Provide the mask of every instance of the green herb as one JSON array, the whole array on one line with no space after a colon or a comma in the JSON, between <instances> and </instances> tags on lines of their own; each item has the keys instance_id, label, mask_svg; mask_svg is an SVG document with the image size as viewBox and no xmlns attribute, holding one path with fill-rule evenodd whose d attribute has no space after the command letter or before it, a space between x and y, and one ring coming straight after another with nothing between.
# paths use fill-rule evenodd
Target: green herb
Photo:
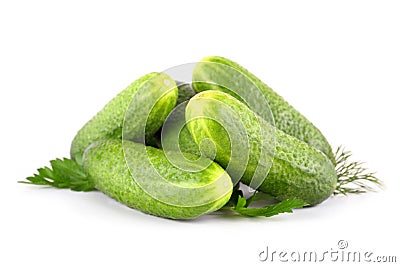
<instances>
[{"instance_id":1,"label":"green herb","mask_svg":"<svg viewBox=\"0 0 400 267\"><path fill-rule=\"evenodd\" d=\"M61 159L57 159L50 161L51 165L51 168L47 167L37 169L38 173L26 178L27 181L20 181L20 183L32 184L39 185L46 185L58 188L69 188L74 191L90 191L95 190L93 183L85 173L82 167L74 161L66 158Z\"/></svg>"},{"instance_id":2,"label":"green herb","mask_svg":"<svg viewBox=\"0 0 400 267\"><path fill-rule=\"evenodd\" d=\"M347 151L341 146L336 150L336 171L338 178L337 184L336 188L334 192L335 195L340 194L349 194L356 193L354 194L365 193L369 191L375 192L377 188L383 187L383 183L376 177L374 172L370 172L365 168L363 166L363 162L355 161L351 161L348 159L352 156L351 152Z\"/></svg>"},{"instance_id":3,"label":"green herb","mask_svg":"<svg viewBox=\"0 0 400 267\"><path fill-rule=\"evenodd\" d=\"M228 209L239 214L243 216L250 217L258 217L260 216L265 217L269 217L283 213L292 213L294 208L300 208L308 205L307 203L299 199L295 198L291 198L287 199L275 204L270 205L260 208L249 208L249 205L256 199L257 193L256 191L251 197L247 199L242 196L241 193L236 193L237 199L236 204L232 207L228 207Z\"/></svg>"}]
</instances>

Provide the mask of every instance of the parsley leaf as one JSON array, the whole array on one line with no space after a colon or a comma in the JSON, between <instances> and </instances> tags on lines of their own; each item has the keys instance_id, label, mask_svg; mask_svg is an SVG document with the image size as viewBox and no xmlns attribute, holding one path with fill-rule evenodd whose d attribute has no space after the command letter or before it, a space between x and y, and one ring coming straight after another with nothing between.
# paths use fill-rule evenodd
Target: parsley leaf
<instances>
[{"instance_id":1,"label":"parsley leaf","mask_svg":"<svg viewBox=\"0 0 400 267\"><path fill-rule=\"evenodd\" d=\"M235 206L230 208L233 211L243 216L250 217L259 217L257 216L270 217L282 213L291 213L293 208L298 208L303 207L307 205L307 203L299 199L295 198L290 198L282 201L278 203L260 208L248 208L249 204L254 200L255 194L247 200L243 197L239 195L237 202Z\"/></svg>"},{"instance_id":2,"label":"parsley leaf","mask_svg":"<svg viewBox=\"0 0 400 267\"><path fill-rule=\"evenodd\" d=\"M51 167L52 168L46 167L38 169L38 173L26 178L27 181L18 181L22 183L40 185L46 185L59 188L69 188L74 191L90 191L95 190L93 183L83 170L82 166L81 166L71 159L64 158L62 159L57 159L50 161Z\"/></svg>"}]
</instances>

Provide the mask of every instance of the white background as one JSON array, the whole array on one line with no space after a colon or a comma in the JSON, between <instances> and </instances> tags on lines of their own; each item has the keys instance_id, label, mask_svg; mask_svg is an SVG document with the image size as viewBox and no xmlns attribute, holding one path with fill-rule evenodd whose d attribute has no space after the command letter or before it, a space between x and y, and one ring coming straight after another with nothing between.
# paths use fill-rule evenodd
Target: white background
<instances>
[{"instance_id":1,"label":"white background","mask_svg":"<svg viewBox=\"0 0 400 267\"><path fill-rule=\"evenodd\" d=\"M1 1L0 6L1 175L0 266L139 266L143 265L182 266L266 266L272 263L259 261L258 256L263 249L296 251L337 249L338 240L347 240L352 251L372 251L377 255L396 255L400 262L399 245L399 147L400 33L400 3L395 1L138 1L37 1ZM251 219L210 215L191 221L174 221L150 216L123 206L98 192L82 193L16 184L55 157L69 157L69 145L77 130L111 98L136 78L151 71L160 71L179 64L197 61L206 55L221 55L235 60L255 73L318 126L335 147L342 144L353 151L355 159L366 161L369 168L376 171L386 185L386 189L378 193L332 198L318 206L271 218Z\"/></svg>"}]
</instances>

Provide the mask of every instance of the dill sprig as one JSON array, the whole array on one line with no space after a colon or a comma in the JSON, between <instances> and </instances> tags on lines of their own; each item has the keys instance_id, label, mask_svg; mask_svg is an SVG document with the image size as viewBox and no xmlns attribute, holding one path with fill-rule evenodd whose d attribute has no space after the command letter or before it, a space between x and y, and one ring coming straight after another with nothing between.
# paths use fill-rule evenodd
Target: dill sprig
<instances>
[{"instance_id":1,"label":"dill sprig","mask_svg":"<svg viewBox=\"0 0 400 267\"><path fill-rule=\"evenodd\" d=\"M340 194L356 194L365 193L369 191L376 192L379 187L380 189L383 185L382 181L378 179L375 175L377 173L368 171L365 167L363 167L364 162L356 161L351 161L350 158L353 154L349 151L346 151L343 146L339 146L336 151L335 155L336 163L336 170L338 178L337 184L336 188L334 192L335 195Z\"/></svg>"}]
</instances>

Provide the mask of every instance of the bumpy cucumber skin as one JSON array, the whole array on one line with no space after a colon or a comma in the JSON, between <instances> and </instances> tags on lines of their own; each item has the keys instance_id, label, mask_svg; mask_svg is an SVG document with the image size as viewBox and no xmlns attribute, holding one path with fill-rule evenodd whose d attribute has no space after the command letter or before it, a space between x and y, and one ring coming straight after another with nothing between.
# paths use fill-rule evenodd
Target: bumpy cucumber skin
<instances>
[{"instance_id":1,"label":"bumpy cucumber skin","mask_svg":"<svg viewBox=\"0 0 400 267\"><path fill-rule=\"evenodd\" d=\"M165 74L159 73L149 73L139 78L122 91L115 97L99 112L79 130L72 143L70 151L71 156L78 164L82 164L82 156L85 149L92 143L103 139L116 138L122 138L123 126L125 115L136 92L146 83L154 83L148 86L148 90L144 96L145 100L151 103L156 101L153 96L154 92L162 87L167 85L159 80L165 80L169 82L168 89L175 85L175 81ZM162 125L165 119L176 103L178 93L176 87L161 97L150 114L146 126L146 136L152 136ZM135 139L135 133L130 133L132 139ZM139 120L142 118L131 118L134 120ZM138 130L134 130L139 134Z\"/></svg>"},{"instance_id":2,"label":"bumpy cucumber skin","mask_svg":"<svg viewBox=\"0 0 400 267\"><path fill-rule=\"evenodd\" d=\"M265 181L259 188L262 191L276 196L282 200L291 197L297 197L305 201L312 206L322 202L332 195L336 187L337 181L337 176L334 165L327 156L320 151L303 142L296 138L278 130L277 135L276 151L272 166Z\"/></svg>"},{"instance_id":3,"label":"bumpy cucumber skin","mask_svg":"<svg viewBox=\"0 0 400 267\"><path fill-rule=\"evenodd\" d=\"M172 219L194 219L204 214L212 212L217 210L224 206L229 199L232 192L232 186L231 179L227 173L217 164L213 163L206 169L200 172L194 173L185 172L173 166L169 163L162 150L150 147L147 147L148 154L152 159L153 166L170 182L179 185L187 187L200 187L216 180L217 178L222 179L222 183L227 187L223 189L227 193L215 201L199 206L176 206L167 204L154 199L139 186L132 177L130 172L124 155L124 151L133 157L131 164L143 170L143 175L146 175L146 169L153 167L144 165L146 154L142 154L139 147L144 145L128 141L116 140L117 139L100 141L94 144L87 149L84 155L83 167L85 171L93 181L96 188L116 200L128 206L149 214ZM190 205L193 199L197 199L205 197L209 199L216 193L209 189L202 195L194 195L184 201ZM164 190L155 184L156 190ZM150 175L147 179L153 179ZM176 194L176 198L181 197Z\"/></svg>"},{"instance_id":4,"label":"bumpy cucumber skin","mask_svg":"<svg viewBox=\"0 0 400 267\"><path fill-rule=\"evenodd\" d=\"M215 161L225 168L230 160L231 151L229 137L225 132L242 135L242 139L248 139L250 146L249 160L246 167L246 171L241 179L243 183L249 185L257 163L267 164L271 157L260 158L260 147L274 139L260 135L260 127L266 132L273 134L273 127L258 116L245 105L232 96L219 91L205 91L192 98L186 108L186 118L189 122L188 127L196 143L199 144L203 139L208 138L212 140L217 148ZM312 205L318 204L328 198L334 191L337 181L336 171L331 161L321 152L302 141L275 128L275 153L270 171L258 190L268 193L282 200L292 197L297 197ZM225 126L224 130L220 124L210 122L207 118L199 119L192 119L202 114L206 117L213 113L218 114L223 112L222 104L227 105L237 113L246 129L246 133L240 132L230 121ZM219 101L202 101L195 103L202 99L213 99ZM202 151L207 155L207 150ZM246 162L239 162L240 165Z\"/></svg>"},{"instance_id":5,"label":"bumpy cucumber skin","mask_svg":"<svg viewBox=\"0 0 400 267\"><path fill-rule=\"evenodd\" d=\"M276 127L284 132L297 138L303 141L327 155L334 165L336 164L334 155L331 147L327 140L318 128L314 126L311 122L288 103L272 89L249 71L240 65L226 58L215 56L202 58L201 62L219 63L217 64L197 64L193 73L193 82L192 86L196 93L206 90L220 90L238 98L235 94L223 87L208 82L222 83L220 81L232 79L224 70L224 66L220 67L219 64L231 67L247 76L261 91L264 96L267 100L270 108L274 117ZM235 82L239 84L244 82L236 78ZM196 81L207 81L205 82L194 82Z\"/></svg>"}]
</instances>

